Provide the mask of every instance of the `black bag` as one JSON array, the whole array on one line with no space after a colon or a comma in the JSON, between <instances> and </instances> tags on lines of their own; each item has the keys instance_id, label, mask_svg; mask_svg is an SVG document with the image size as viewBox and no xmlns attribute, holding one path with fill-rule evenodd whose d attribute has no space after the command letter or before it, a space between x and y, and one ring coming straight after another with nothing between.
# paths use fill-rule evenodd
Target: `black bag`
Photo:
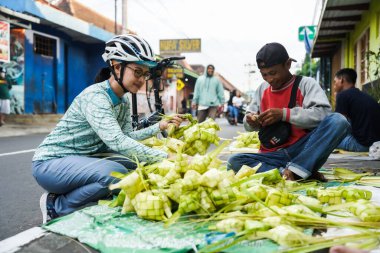
<instances>
[{"instance_id":1,"label":"black bag","mask_svg":"<svg viewBox=\"0 0 380 253\"><path fill-rule=\"evenodd\" d=\"M264 147L268 149L272 148L277 147L285 143L289 138L291 134L291 124L288 122L280 121L271 125L260 128L259 133L259 137L261 144ZM301 80L303 76L296 76L292 89L289 103L288 108L293 108L296 103L296 96L298 87Z\"/></svg>"}]
</instances>

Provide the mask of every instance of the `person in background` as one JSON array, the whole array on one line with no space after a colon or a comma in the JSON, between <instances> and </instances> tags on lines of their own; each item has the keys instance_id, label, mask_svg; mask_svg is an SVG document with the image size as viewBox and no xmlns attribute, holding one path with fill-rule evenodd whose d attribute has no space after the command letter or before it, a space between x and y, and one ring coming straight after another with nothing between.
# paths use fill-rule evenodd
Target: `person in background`
<instances>
[{"instance_id":1,"label":"person in background","mask_svg":"<svg viewBox=\"0 0 380 253\"><path fill-rule=\"evenodd\" d=\"M130 103L125 93L136 93L150 77L150 69L156 66L153 52L149 44L142 37L127 34L116 36L107 42L102 57L109 67L99 72L96 83L88 87L77 96L55 128L43 141L36 150L32 163L32 173L39 185L47 191L41 196L40 205L43 216L43 223L62 215L70 213L82 206L108 196L112 194L108 188L111 183L118 180L109 174L114 171L124 173L136 168L136 158L141 162L153 163L169 157L166 152L148 147L138 141L153 136L166 129L171 122L177 126L182 122L181 116L174 116L172 120L163 120L145 129L134 131L131 120ZM104 152L118 154L116 160L106 159L100 159L97 155Z\"/></svg>"},{"instance_id":2,"label":"person in background","mask_svg":"<svg viewBox=\"0 0 380 253\"><path fill-rule=\"evenodd\" d=\"M238 123L238 119L239 111L243 104L244 99L241 96L240 92L238 90L236 93L236 97L235 95L232 100L233 108L232 106L234 120L236 126Z\"/></svg>"},{"instance_id":3,"label":"person in background","mask_svg":"<svg viewBox=\"0 0 380 253\"><path fill-rule=\"evenodd\" d=\"M187 100L185 96L184 96L182 100L181 101L181 112L179 113L186 113L188 112L187 107Z\"/></svg>"},{"instance_id":4,"label":"person in background","mask_svg":"<svg viewBox=\"0 0 380 253\"><path fill-rule=\"evenodd\" d=\"M230 116L233 115L233 102L232 102L234 97L236 96L236 91L235 89L231 91L230 94L229 99L227 103L227 112Z\"/></svg>"},{"instance_id":5,"label":"person in background","mask_svg":"<svg viewBox=\"0 0 380 253\"><path fill-rule=\"evenodd\" d=\"M220 81L214 75L215 67L211 64L207 66L205 75L200 76L196 81L192 106L193 109L197 109L197 117L199 123L203 122L208 117L215 119L218 108L224 105L224 90L222 85Z\"/></svg>"},{"instance_id":6,"label":"person in background","mask_svg":"<svg viewBox=\"0 0 380 253\"><path fill-rule=\"evenodd\" d=\"M328 157L348 132L349 124L345 117L337 113L331 113L331 107L325 93L320 86L312 77L297 77L299 84L296 90L296 103L294 107L288 108L291 94L296 78L290 71L291 64L294 60L290 58L284 46L278 43L268 43L262 47L256 56L257 65L265 82L259 86L245 116L244 126L247 131L261 131L271 125L278 127L280 122L290 122L290 134L282 144L266 147L261 143L259 154L236 154L231 156L228 161L228 168L238 171L244 164L253 167L260 163L263 163L257 172L261 172L278 168L285 178L290 180L305 179L309 178L324 181L324 177L318 171L326 161Z\"/></svg>"},{"instance_id":7,"label":"person in background","mask_svg":"<svg viewBox=\"0 0 380 253\"><path fill-rule=\"evenodd\" d=\"M335 112L341 113L349 120L351 127L351 131L342 141L337 148L349 151L358 152L368 152L371 145L375 142L380 140L380 105L376 102L374 98L355 87L357 76L356 70L349 68L344 68L336 72L334 79L334 86L337 93L336 98L336 107Z\"/></svg>"},{"instance_id":8,"label":"person in background","mask_svg":"<svg viewBox=\"0 0 380 253\"><path fill-rule=\"evenodd\" d=\"M0 68L0 127L5 124L5 115L9 115L10 113L10 98L11 100L9 85L7 81L6 80L6 72L5 68L1 67Z\"/></svg>"}]
</instances>

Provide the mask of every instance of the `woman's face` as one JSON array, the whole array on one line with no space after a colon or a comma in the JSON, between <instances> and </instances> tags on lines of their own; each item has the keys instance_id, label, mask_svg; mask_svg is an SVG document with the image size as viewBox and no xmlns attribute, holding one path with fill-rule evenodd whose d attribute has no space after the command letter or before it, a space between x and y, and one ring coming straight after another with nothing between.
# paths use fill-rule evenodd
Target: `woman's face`
<instances>
[{"instance_id":1,"label":"woman's face","mask_svg":"<svg viewBox=\"0 0 380 253\"><path fill-rule=\"evenodd\" d=\"M133 63L129 63L125 68L123 79L123 84L126 89L132 93L137 93L140 88L145 84L146 79L149 75L149 68L146 66Z\"/></svg>"}]
</instances>

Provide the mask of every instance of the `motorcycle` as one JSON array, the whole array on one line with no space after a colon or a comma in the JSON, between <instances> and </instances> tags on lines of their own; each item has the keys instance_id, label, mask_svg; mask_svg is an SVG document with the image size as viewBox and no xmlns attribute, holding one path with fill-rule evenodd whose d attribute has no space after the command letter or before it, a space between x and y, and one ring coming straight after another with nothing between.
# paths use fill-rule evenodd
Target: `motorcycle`
<instances>
[{"instance_id":1,"label":"motorcycle","mask_svg":"<svg viewBox=\"0 0 380 253\"><path fill-rule=\"evenodd\" d=\"M243 120L246 113L247 105L243 104L245 105L240 106L238 110L238 114L237 123L243 124ZM226 113L226 118L230 125L234 125L236 124L235 119L230 109L228 109Z\"/></svg>"},{"instance_id":2,"label":"motorcycle","mask_svg":"<svg viewBox=\"0 0 380 253\"><path fill-rule=\"evenodd\" d=\"M151 78L153 82L153 86L146 85L146 95L148 104L151 114L150 116L143 118L139 120L137 101L137 97L136 94L132 94L132 122L133 128L137 130L148 127L160 121L165 113L163 108L161 99L160 92L164 90L164 87L162 86L161 79L163 73L165 69L171 66L175 65L175 61L185 59L185 56L180 56L176 57L171 57L163 59L159 61L156 67L151 70ZM150 102L150 97L153 89L155 106L155 110L154 112ZM167 133L164 131L160 133L162 133L163 137L167 137Z\"/></svg>"}]
</instances>

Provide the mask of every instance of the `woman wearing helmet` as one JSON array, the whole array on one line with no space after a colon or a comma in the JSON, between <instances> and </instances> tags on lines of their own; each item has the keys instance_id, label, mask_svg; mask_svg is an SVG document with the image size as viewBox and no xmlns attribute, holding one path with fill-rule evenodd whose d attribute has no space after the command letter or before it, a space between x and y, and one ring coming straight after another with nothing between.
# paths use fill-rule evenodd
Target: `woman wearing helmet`
<instances>
[{"instance_id":1,"label":"woman wearing helmet","mask_svg":"<svg viewBox=\"0 0 380 253\"><path fill-rule=\"evenodd\" d=\"M96 83L83 90L74 100L55 128L44 140L37 149L34 155L32 165L33 175L40 186L48 192L43 194L40 200L40 205L43 215L43 222L72 212L81 206L98 200L111 194L107 187L116 179L109 174L113 171L124 173L136 167L134 162L137 158L140 162L153 163L168 157L168 154L162 151L150 148L138 142L139 141L155 135L168 127L169 121L163 120L156 124L138 131L133 131L130 110L130 103L124 94L128 92L136 93L150 77L149 69L156 65L152 49L145 40L135 35L119 35L107 42L103 58L109 67L109 73L103 71L102 82ZM97 158L95 154L111 152L123 155L126 159L109 160ZM178 126L183 120L177 116L171 122Z\"/></svg>"}]
</instances>

